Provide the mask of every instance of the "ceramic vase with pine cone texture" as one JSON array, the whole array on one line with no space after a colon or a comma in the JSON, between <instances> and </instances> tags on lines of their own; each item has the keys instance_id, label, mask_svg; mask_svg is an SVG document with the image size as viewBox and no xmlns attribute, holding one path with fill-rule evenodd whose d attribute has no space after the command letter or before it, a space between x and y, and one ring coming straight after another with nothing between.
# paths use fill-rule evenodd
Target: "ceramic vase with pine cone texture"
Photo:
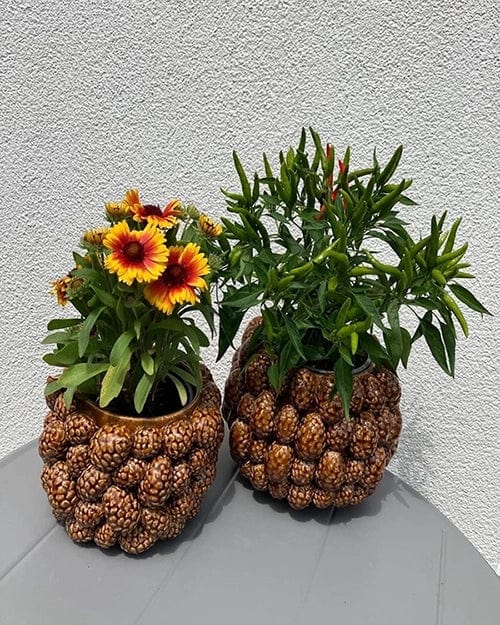
<instances>
[{"instance_id":1,"label":"ceramic vase with pine cone texture","mask_svg":"<svg viewBox=\"0 0 500 625\"><path fill-rule=\"evenodd\" d=\"M339 507L358 504L374 492L383 475L385 468L396 449L402 425L399 407L400 387L396 375L386 369L376 369L372 363L354 376L349 420L345 419L338 394L331 397L333 378L331 373L318 372L307 368L299 368L290 372L278 395L270 388L267 371L271 363L265 352L248 356L248 345L253 332L261 322L258 317L250 322L243 335L241 345L233 357L232 368L225 387L223 413L230 427L230 451L243 476L248 479L256 490L267 491L275 498L286 500L294 510L312 505L318 508Z\"/></svg>"},{"instance_id":2,"label":"ceramic vase with pine cone texture","mask_svg":"<svg viewBox=\"0 0 500 625\"><path fill-rule=\"evenodd\" d=\"M192 402L176 413L153 418L125 417L98 408L90 402L78 397L69 408L65 407L61 392L46 398L50 409L40 436L38 450L44 463L41 475L41 481L56 519L65 524L66 532L76 542L95 542L99 547L108 548L118 544L127 553L138 554L150 548L156 541L171 539L180 534L188 520L198 513L203 497L215 478L217 456L224 434L223 420L220 411L220 393L208 369L203 367L203 388Z\"/></svg>"}]
</instances>

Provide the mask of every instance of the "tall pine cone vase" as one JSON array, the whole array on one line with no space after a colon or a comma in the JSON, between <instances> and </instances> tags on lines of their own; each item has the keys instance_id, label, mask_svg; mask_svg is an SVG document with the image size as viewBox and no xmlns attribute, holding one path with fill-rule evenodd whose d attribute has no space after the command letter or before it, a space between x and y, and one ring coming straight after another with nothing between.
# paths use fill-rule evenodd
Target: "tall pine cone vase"
<instances>
[{"instance_id":1,"label":"tall pine cone vase","mask_svg":"<svg viewBox=\"0 0 500 625\"><path fill-rule=\"evenodd\" d=\"M95 542L99 547L108 548L117 545L128 553L139 554L160 540L172 539L181 533L188 520L198 513L204 495L215 479L217 456L224 434L223 420L220 411L220 393L208 369L203 367L203 388L192 402L176 413L153 418L125 417L100 409L84 399L77 399L69 409L65 407L61 393L47 397L49 409L39 441L38 451L44 463L41 475L41 481L56 519L65 524L66 532L76 542Z\"/></svg>"},{"instance_id":2,"label":"tall pine cone vase","mask_svg":"<svg viewBox=\"0 0 500 625\"><path fill-rule=\"evenodd\" d=\"M374 492L383 475L386 466L396 450L402 425L399 407L400 386L396 375L386 369L377 369L371 364L355 375L350 408L350 420L344 418L339 396L330 397L333 381L332 374L301 368L291 371L278 395L269 386L267 372L270 362L266 354L258 353L248 358L249 341L260 320L256 318L250 322L243 335L241 345L234 354L231 371L226 383L222 412L230 427L230 448L233 459L239 466L241 474L248 479L256 490L269 492L276 499L286 499L293 509L303 509L312 504L318 508L341 507L360 503Z\"/></svg>"}]
</instances>

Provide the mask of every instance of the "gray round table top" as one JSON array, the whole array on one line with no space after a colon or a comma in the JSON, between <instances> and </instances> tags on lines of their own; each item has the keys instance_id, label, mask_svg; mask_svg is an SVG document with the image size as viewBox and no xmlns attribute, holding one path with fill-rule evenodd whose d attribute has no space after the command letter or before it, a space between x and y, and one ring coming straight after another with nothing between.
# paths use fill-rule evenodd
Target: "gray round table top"
<instances>
[{"instance_id":1,"label":"gray round table top","mask_svg":"<svg viewBox=\"0 0 500 625\"><path fill-rule=\"evenodd\" d=\"M129 556L118 550L104 551L93 545L75 545L53 518L39 481L41 465L34 441L0 462L0 625L133 625L164 623L188 624L200 622L220 625L341 623L345 625L391 624L418 625L500 625L500 579L467 540L438 510L388 471L375 494L355 508L295 511L266 495L254 492L239 478L224 442L215 483L208 493L201 510L177 539L157 545L140 556Z\"/></svg>"}]
</instances>

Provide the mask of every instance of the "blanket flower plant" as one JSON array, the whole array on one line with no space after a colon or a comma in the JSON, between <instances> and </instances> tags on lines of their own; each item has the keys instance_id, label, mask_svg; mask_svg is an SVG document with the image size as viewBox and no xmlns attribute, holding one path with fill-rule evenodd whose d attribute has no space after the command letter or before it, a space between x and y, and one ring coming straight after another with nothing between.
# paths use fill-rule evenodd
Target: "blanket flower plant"
<instances>
[{"instance_id":1,"label":"blanket flower plant","mask_svg":"<svg viewBox=\"0 0 500 625\"><path fill-rule=\"evenodd\" d=\"M53 282L52 291L60 305L71 304L79 315L73 317L52 319L48 324L49 335L43 341L55 348L43 358L49 365L65 368L61 375L47 384L46 395L63 388L66 405L70 404L76 391L94 399L103 407L108 406L119 397L141 415L165 379L176 389L181 406L187 402L189 386L199 388L201 383L200 348L209 345L209 339L194 320L199 312L214 332L214 312L210 291L226 258L228 245L222 226L191 206L184 207L176 198L163 207L142 202L137 189L130 189L121 202L110 202L105 205L105 215L109 225L85 231L81 240L82 253L73 252L74 266L67 275Z\"/></svg>"}]
</instances>

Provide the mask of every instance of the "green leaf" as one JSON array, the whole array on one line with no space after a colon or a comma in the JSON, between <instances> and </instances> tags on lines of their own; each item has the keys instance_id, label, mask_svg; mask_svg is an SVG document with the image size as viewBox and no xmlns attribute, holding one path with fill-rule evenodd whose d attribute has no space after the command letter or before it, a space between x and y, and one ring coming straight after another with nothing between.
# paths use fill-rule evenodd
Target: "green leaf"
<instances>
[{"instance_id":1,"label":"green leaf","mask_svg":"<svg viewBox=\"0 0 500 625\"><path fill-rule=\"evenodd\" d=\"M148 398L150 392L154 383L154 376L145 373L141 378L138 383L135 390L134 395L134 408L139 415L141 413Z\"/></svg>"},{"instance_id":2,"label":"green leaf","mask_svg":"<svg viewBox=\"0 0 500 625\"><path fill-rule=\"evenodd\" d=\"M359 294L354 294L355 299L358 304L363 311L368 315L370 315L374 322L379 328L383 330L384 326L379 312L375 305L369 297L365 295Z\"/></svg>"},{"instance_id":3,"label":"green leaf","mask_svg":"<svg viewBox=\"0 0 500 625\"><path fill-rule=\"evenodd\" d=\"M245 310L258 304L262 288L258 284L257 286L251 285L245 285L245 286L234 292L231 295L227 296L223 302L223 306L240 308Z\"/></svg>"},{"instance_id":4,"label":"green leaf","mask_svg":"<svg viewBox=\"0 0 500 625\"><path fill-rule=\"evenodd\" d=\"M287 330L288 336L292 343L294 347L296 352L300 355L303 360L306 360L306 356L304 355L302 343L300 335L294 322L290 320L288 316L283 315L283 321L285 322L285 326Z\"/></svg>"},{"instance_id":5,"label":"green leaf","mask_svg":"<svg viewBox=\"0 0 500 625\"><path fill-rule=\"evenodd\" d=\"M383 186L390 180L397 168L401 159L403 148L401 144L396 150L384 169L383 169L378 178L378 182L379 186Z\"/></svg>"},{"instance_id":6,"label":"green leaf","mask_svg":"<svg viewBox=\"0 0 500 625\"><path fill-rule=\"evenodd\" d=\"M217 360L220 360L226 352L228 348L232 346L234 338L240 326L246 312L221 305L219 308L219 339Z\"/></svg>"},{"instance_id":7,"label":"green leaf","mask_svg":"<svg viewBox=\"0 0 500 625\"><path fill-rule=\"evenodd\" d=\"M343 358L338 358L334 367L336 389L340 397L345 415L348 417L349 413L350 399L352 394L353 380L352 367L350 363L346 362Z\"/></svg>"},{"instance_id":8,"label":"green leaf","mask_svg":"<svg viewBox=\"0 0 500 625\"><path fill-rule=\"evenodd\" d=\"M122 358L126 357L127 352L131 350L129 346L131 342L135 337L135 332L132 330L128 330L121 334L115 342L111 351L109 358L111 366L118 367L120 362L121 362Z\"/></svg>"},{"instance_id":9,"label":"green leaf","mask_svg":"<svg viewBox=\"0 0 500 625\"><path fill-rule=\"evenodd\" d=\"M73 341L65 345L60 349L52 353L43 356L43 360L48 364L52 366L65 367L72 365L78 360L78 345L76 341Z\"/></svg>"},{"instance_id":10,"label":"green leaf","mask_svg":"<svg viewBox=\"0 0 500 625\"><path fill-rule=\"evenodd\" d=\"M105 310L105 306L98 308L91 311L88 316L83 323L79 334L78 341L79 357L83 357L87 348L91 332L100 314Z\"/></svg>"},{"instance_id":11,"label":"green leaf","mask_svg":"<svg viewBox=\"0 0 500 625\"><path fill-rule=\"evenodd\" d=\"M384 328L383 334L386 347L390 355L393 368L396 368L401 358L403 349L402 341L400 332L391 328Z\"/></svg>"},{"instance_id":12,"label":"green leaf","mask_svg":"<svg viewBox=\"0 0 500 625\"><path fill-rule=\"evenodd\" d=\"M106 407L111 401L119 395L122 390L125 379L130 367L130 361L133 351L129 346L123 353L120 360L117 365L110 365L102 381L99 399L99 407Z\"/></svg>"},{"instance_id":13,"label":"green leaf","mask_svg":"<svg viewBox=\"0 0 500 625\"><path fill-rule=\"evenodd\" d=\"M47 324L47 328L49 331L61 329L78 325L78 324L82 323L82 319L70 318L65 319L53 319Z\"/></svg>"},{"instance_id":14,"label":"green leaf","mask_svg":"<svg viewBox=\"0 0 500 625\"><path fill-rule=\"evenodd\" d=\"M249 182L240 160L236 152L237 151L233 151L233 156L234 164L236 168L240 181L243 195L245 199L247 205L250 206L252 202L252 194Z\"/></svg>"},{"instance_id":15,"label":"green leaf","mask_svg":"<svg viewBox=\"0 0 500 625\"><path fill-rule=\"evenodd\" d=\"M446 355L446 350L439 329L434 326L426 314L421 321L422 332L428 346L434 358L441 368L449 375L451 375L450 369L447 362Z\"/></svg>"},{"instance_id":16,"label":"green leaf","mask_svg":"<svg viewBox=\"0 0 500 625\"><path fill-rule=\"evenodd\" d=\"M455 374L455 366L456 344L456 335L453 323L450 318L450 322L444 323L440 322L441 332L446 350L448 359L450 373L453 378Z\"/></svg>"},{"instance_id":17,"label":"green leaf","mask_svg":"<svg viewBox=\"0 0 500 625\"><path fill-rule=\"evenodd\" d=\"M486 314L492 316L492 313L485 308L470 291L461 285L457 284L449 284L449 287L457 298L461 301L467 306L471 309L482 314Z\"/></svg>"},{"instance_id":18,"label":"green leaf","mask_svg":"<svg viewBox=\"0 0 500 625\"><path fill-rule=\"evenodd\" d=\"M200 380L190 371L184 367L174 365L170 368L170 372L177 376L181 380L191 385L196 389L200 386Z\"/></svg>"},{"instance_id":19,"label":"green leaf","mask_svg":"<svg viewBox=\"0 0 500 625\"><path fill-rule=\"evenodd\" d=\"M412 344L411 336L409 332L404 328L400 328L401 334L402 346L401 357L401 361L404 367L407 368L409 356L411 350Z\"/></svg>"},{"instance_id":20,"label":"green leaf","mask_svg":"<svg viewBox=\"0 0 500 625\"><path fill-rule=\"evenodd\" d=\"M76 387L69 387L64 391L63 395L64 403L67 408L69 408L70 407L73 400L74 395L77 389Z\"/></svg>"},{"instance_id":21,"label":"green leaf","mask_svg":"<svg viewBox=\"0 0 500 625\"><path fill-rule=\"evenodd\" d=\"M167 377L171 379L175 386L182 406L185 406L187 403L188 397L186 389L183 383L175 376L169 373Z\"/></svg>"},{"instance_id":22,"label":"green leaf","mask_svg":"<svg viewBox=\"0 0 500 625\"><path fill-rule=\"evenodd\" d=\"M110 363L78 363L68 368L60 375L58 379L46 387L46 393L51 393L63 388L74 387L78 387L81 383L102 373L108 369Z\"/></svg>"},{"instance_id":23,"label":"green leaf","mask_svg":"<svg viewBox=\"0 0 500 625\"><path fill-rule=\"evenodd\" d=\"M154 361L150 354L144 351L141 355L141 366L146 375L153 375L155 368Z\"/></svg>"},{"instance_id":24,"label":"green leaf","mask_svg":"<svg viewBox=\"0 0 500 625\"><path fill-rule=\"evenodd\" d=\"M49 344L59 343L64 344L71 342L75 340L75 336L69 331L56 332L51 334L47 336L42 340L42 344L46 345Z\"/></svg>"},{"instance_id":25,"label":"green leaf","mask_svg":"<svg viewBox=\"0 0 500 625\"><path fill-rule=\"evenodd\" d=\"M387 311L387 315L389 323L392 329L396 335L400 335L401 333L399 318L399 303L396 301L392 301L389 305Z\"/></svg>"},{"instance_id":26,"label":"green leaf","mask_svg":"<svg viewBox=\"0 0 500 625\"><path fill-rule=\"evenodd\" d=\"M278 389L280 382L279 369L277 364L275 363L274 363L269 366L268 371L268 376L269 382L272 387L276 389Z\"/></svg>"},{"instance_id":27,"label":"green leaf","mask_svg":"<svg viewBox=\"0 0 500 625\"><path fill-rule=\"evenodd\" d=\"M115 297L108 292L100 288L95 285L90 285L100 301L106 306L113 309L116 305L116 301Z\"/></svg>"}]
</instances>

